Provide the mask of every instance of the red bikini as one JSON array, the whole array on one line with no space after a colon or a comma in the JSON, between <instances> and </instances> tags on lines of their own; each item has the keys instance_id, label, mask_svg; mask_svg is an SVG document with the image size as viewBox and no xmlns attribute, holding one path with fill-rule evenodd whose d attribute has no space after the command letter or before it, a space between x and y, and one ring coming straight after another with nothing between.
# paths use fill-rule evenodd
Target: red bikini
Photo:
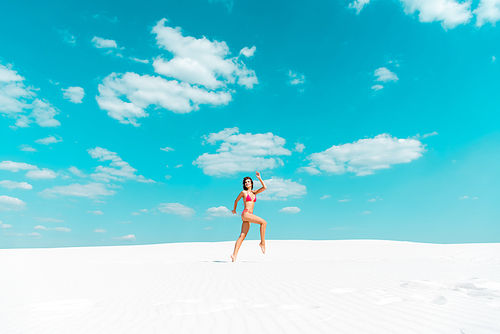
<instances>
[{"instance_id":1,"label":"red bikini","mask_svg":"<svg viewBox=\"0 0 500 334\"><path fill-rule=\"evenodd\" d=\"M252 201L251 197L250 197L248 193L245 199L245 202ZM244 209L241 215L242 215L246 212L250 212L248 213L253 214L253 212L247 209ZM256 202L256 195L253 201L254 202Z\"/></svg>"}]
</instances>

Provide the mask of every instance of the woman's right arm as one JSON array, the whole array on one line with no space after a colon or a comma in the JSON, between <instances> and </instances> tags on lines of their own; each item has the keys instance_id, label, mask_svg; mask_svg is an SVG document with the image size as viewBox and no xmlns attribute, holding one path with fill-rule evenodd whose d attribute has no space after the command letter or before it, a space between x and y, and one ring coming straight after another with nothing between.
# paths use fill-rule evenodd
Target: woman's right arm
<instances>
[{"instance_id":1,"label":"woman's right arm","mask_svg":"<svg viewBox=\"0 0 500 334\"><path fill-rule=\"evenodd\" d=\"M238 201L243 197L243 191L241 192L240 193L234 203L234 208L231 212L234 214L236 214L236 210Z\"/></svg>"}]
</instances>

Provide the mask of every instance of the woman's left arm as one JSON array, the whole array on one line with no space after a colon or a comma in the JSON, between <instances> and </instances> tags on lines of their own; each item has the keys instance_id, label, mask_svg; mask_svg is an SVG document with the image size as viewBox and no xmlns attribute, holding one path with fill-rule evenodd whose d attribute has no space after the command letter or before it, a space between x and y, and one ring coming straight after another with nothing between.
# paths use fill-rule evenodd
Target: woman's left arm
<instances>
[{"instance_id":1,"label":"woman's left arm","mask_svg":"<svg viewBox=\"0 0 500 334\"><path fill-rule=\"evenodd\" d=\"M267 189L267 187L261 177L260 173L258 172L256 172L256 176L259 180L262 185L262 187L254 192L255 195L262 192Z\"/></svg>"}]
</instances>

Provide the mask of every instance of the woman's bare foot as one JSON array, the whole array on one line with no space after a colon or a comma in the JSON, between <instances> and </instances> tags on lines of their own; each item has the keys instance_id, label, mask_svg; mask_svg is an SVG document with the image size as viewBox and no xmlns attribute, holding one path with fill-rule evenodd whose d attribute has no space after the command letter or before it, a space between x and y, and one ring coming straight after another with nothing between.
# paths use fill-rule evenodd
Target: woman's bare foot
<instances>
[{"instance_id":1,"label":"woman's bare foot","mask_svg":"<svg viewBox=\"0 0 500 334\"><path fill-rule=\"evenodd\" d=\"M236 256L235 255L231 255L232 262L235 262L236 260Z\"/></svg>"},{"instance_id":2,"label":"woman's bare foot","mask_svg":"<svg viewBox=\"0 0 500 334\"><path fill-rule=\"evenodd\" d=\"M265 243L261 243L259 244L263 253L265 254Z\"/></svg>"}]
</instances>

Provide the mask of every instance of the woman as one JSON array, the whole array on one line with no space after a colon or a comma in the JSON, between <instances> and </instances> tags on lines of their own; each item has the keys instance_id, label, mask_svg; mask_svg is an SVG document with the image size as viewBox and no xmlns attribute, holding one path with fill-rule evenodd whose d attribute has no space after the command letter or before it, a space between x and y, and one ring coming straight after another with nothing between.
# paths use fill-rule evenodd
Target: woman
<instances>
[{"instance_id":1,"label":"woman","mask_svg":"<svg viewBox=\"0 0 500 334\"><path fill-rule=\"evenodd\" d=\"M235 262L240 247L248 232L250 227L250 223L260 224L260 231L261 241L260 246L263 253L265 253L265 233L267 222L261 218L253 214L253 210L256 200L256 195L267 189L265 184L261 177L259 172L256 172L256 175L263 187L255 191L253 189L253 180L249 177L245 177L243 180L243 191L238 196L234 203L234 208L231 213L236 214L237 202L243 198L244 206L245 208L242 213L241 216L243 222L240 236L239 237L236 242L233 255L231 255L232 262Z\"/></svg>"}]
</instances>

